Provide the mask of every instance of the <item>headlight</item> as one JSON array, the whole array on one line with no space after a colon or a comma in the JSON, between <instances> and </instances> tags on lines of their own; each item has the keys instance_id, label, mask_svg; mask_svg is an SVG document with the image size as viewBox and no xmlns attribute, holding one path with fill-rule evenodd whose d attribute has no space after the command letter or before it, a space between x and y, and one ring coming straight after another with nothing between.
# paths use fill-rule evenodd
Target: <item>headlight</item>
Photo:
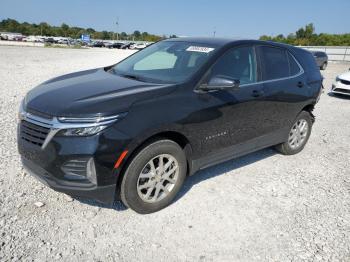
<instances>
[{"instance_id":1,"label":"headlight","mask_svg":"<svg viewBox=\"0 0 350 262\"><path fill-rule=\"evenodd\" d=\"M62 130L60 133L60 135L67 136L90 136L96 134L106 128L108 126L93 126L95 127L90 127L74 128Z\"/></svg>"},{"instance_id":2,"label":"headlight","mask_svg":"<svg viewBox=\"0 0 350 262\"><path fill-rule=\"evenodd\" d=\"M103 130L112 124L126 115L126 113L110 116L101 116L85 118L58 117L58 121L60 122L59 127L61 130L57 135L66 136L89 136L94 135Z\"/></svg>"},{"instance_id":3,"label":"headlight","mask_svg":"<svg viewBox=\"0 0 350 262\"><path fill-rule=\"evenodd\" d=\"M88 123L95 124L107 122L112 122L121 118L127 114L125 113L120 114L111 116L105 116L89 117L85 118L69 117L58 117L58 120L63 123Z\"/></svg>"}]
</instances>

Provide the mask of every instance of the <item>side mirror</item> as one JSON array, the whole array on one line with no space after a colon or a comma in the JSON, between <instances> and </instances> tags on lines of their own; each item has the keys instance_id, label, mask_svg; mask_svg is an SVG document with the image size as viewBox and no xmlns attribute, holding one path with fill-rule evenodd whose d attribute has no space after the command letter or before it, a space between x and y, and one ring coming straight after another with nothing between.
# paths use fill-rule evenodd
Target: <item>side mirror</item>
<instances>
[{"instance_id":1,"label":"side mirror","mask_svg":"<svg viewBox=\"0 0 350 262\"><path fill-rule=\"evenodd\" d=\"M223 76L214 76L209 80L207 84L203 84L198 88L203 91L218 90L237 90L239 89L240 81L237 79L233 79Z\"/></svg>"}]
</instances>

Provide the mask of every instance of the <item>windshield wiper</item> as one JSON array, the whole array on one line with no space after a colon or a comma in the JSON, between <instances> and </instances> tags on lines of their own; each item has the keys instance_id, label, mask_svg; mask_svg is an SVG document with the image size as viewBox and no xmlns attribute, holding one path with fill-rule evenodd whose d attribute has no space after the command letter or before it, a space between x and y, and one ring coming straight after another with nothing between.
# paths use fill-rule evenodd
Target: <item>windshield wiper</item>
<instances>
[{"instance_id":1,"label":"windshield wiper","mask_svg":"<svg viewBox=\"0 0 350 262\"><path fill-rule=\"evenodd\" d=\"M142 81L140 77L135 75L127 74L120 74L120 76L131 79L135 80Z\"/></svg>"},{"instance_id":2,"label":"windshield wiper","mask_svg":"<svg viewBox=\"0 0 350 262\"><path fill-rule=\"evenodd\" d=\"M110 70L115 74L122 77L131 79L143 82L154 83L160 84L169 83L164 81L152 79L147 77L140 76L126 73L116 72L118 71L114 69L116 68L114 68Z\"/></svg>"},{"instance_id":3,"label":"windshield wiper","mask_svg":"<svg viewBox=\"0 0 350 262\"><path fill-rule=\"evenodd\" d=\"M130 74L126 74L120 73L115 70L115 68L111 68L110 71L114 72L112 73L118 75L122 77L132 79L141 81L141 78L138 76Z\"/></svg>"}]
</instances>

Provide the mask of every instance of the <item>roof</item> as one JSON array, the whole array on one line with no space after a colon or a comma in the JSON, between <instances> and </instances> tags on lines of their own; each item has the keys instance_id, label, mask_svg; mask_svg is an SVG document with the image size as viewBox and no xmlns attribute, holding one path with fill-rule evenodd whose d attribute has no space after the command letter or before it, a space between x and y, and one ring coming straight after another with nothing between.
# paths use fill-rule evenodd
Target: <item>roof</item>
<instances>
[{"instance_id":1,"label":"roof","mask_svg":"<svg viewBox=\"0 0 350 262\"><path fill-rule=\"evenodd\" d=\"M239 42L243 44L249 43L260 44L265 44L282 47L290 49L296 47L287 44L270 41L255 40L251 39L230 38L205 37L181 37L177 38L171 38L163 41L171 41L188 42L211 45L219 46L223 46L234 43L238 43Z\"/></svg>"},{"instance_id":2,"label":"roof","mask_svg":"<svg viewBox=\"0 0 350 262\"><path fill-rule=\"evenodd\" d=\"M241 40L243 39L233 38L225 38L207 37L181 37L177 38L171 38L164 41L170 41L189 42L201 44L204 44L221 46L234 42Z\"/></svg>"}]
</instances>

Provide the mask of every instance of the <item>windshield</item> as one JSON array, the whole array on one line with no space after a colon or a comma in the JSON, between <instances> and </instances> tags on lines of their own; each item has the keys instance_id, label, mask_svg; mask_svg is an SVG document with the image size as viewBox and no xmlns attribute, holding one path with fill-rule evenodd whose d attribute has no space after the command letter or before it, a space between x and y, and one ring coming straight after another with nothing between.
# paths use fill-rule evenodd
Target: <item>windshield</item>
<instances>
[{"instance_id":1,"label":"windshield","mask_svg":"<svg viewBox=\"0 0 350 262\"><path fill-rule=\"evenodd\" d=\"M137 79L141 81L145 81L161 83L179 83L184 81L194 74L208 59L214 52L215 48L212 46L195 43L172 41L162 41L154 44L145 49L142 50L119 63L112 68L112 72L119 75L130 78Z\"/></svg>"}]
</instances>

